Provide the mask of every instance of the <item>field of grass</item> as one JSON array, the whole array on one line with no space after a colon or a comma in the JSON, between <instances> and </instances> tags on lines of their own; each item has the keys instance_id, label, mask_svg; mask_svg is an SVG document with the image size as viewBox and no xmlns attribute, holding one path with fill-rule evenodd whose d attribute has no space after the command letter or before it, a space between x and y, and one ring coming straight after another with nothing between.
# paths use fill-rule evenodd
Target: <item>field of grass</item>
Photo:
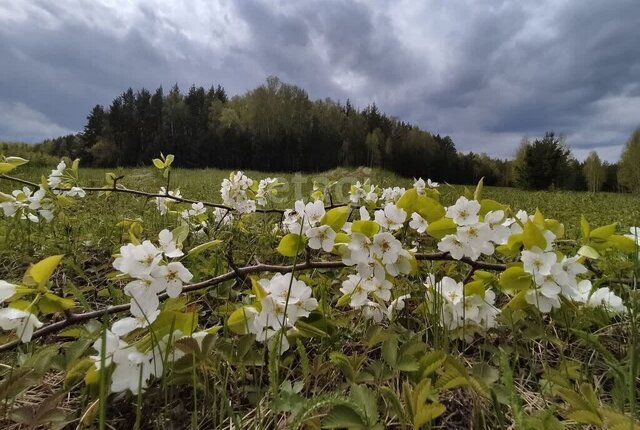
<instances>
[{"instance_id":1,"label":"field of grass","mask_svg":"<svg viewBox=\"0 0 640 430\"><path fill-rule=\"evenodd\" d=\"M12 265L0 264L0 279L17 263L32 262L33 258L62 251L58 237L59 233L75 243L94 243L105 251L112 250L121 243L121 231L115 225L126 218L142 218L145 224L159 230L163 221L158 215L154 202L119 193L108 198L92 195L68 211L73 222L64 227L74 229L70 235L56 228L52 238L48 226L29 225L32 241L17 244L7 239L12 237L11 231L25 227L8 223L0 223L0 233L4 228L5 234L0 236L0 255L11 256ZM513 188L485 187L484 196L532 213L538 208L546 217L562 220L565 224L567 238L576 239L580 235L579 222L582 214L594 225L603 225L618 222L623 229L640 224L640 196L631 194L560 191L525 191ZM350 184L368 179L381 187L394 186L411 187L414 180L400 177L392 173L375 169L362 168L349 170L340 168L332 171L309 174L246 172L249 177L259 179L269 176L279 178L285 185L277 199L271 206L281 209L292 207L294 201L309 196L316 181L323 184L337 182L333 189L334 201L347 202ZM177 169L172 172L171 180L172 188L179 188L183 196L192 199L220 203L220 183L230 172L214 169ZM102 187L105 183L105 173L112 172L124 178L118 182L130 188L154 193L167 183L157 171L149 168L106 169L80 168L80 184L89 187ZM441 189L443 204L452 204L463 191L465 186L442 184ZM42 175L48 175L51 168L30 168L26 166L20 169L20 177L37 183ZM0 191L8 192L21 185L0 179Z\"/></svg>"},{"instance_id":2,"label":"field of grass","mask_svg":"<svg viewBox=\"0 0 640 430\"><path fill-rule=\"evenodd\" d=\"M630 306L628 315L612 315L602 309L585 309L563 299L562 307L549 314L511 300L514 292L499 291L502 280L471 264L472 271L458 261L419 260L416 275L394 278L393 297L411 293L411 300L397 319L376 324L363 318L359 309L350 309L338 291L350 268L329 269L321 267L296 275L310 286L320 305L301 332L293 334L291 350L279 357L251 334L239 335L225 322L232 312L251 302L255 290L249 277L237 274L213 288L185 295L185 302L168 302L193 316L201 327L219 326L217 337L195 346L186 341L181 347L189 360L178 360L142 394L122 392L107 397L108 385L93 372L92 345L101 329L113 322L115 315L76 325L62 336L54 334L0 354L0 412L0 428L21 428L36 422L52 428L215 428L327 428L379 429L388 428L453 429L477 428L637 430L637 400L640 396L640 299L635 284L639 263L615 249L589 267L595 287L610 286ZM63 215L50 224L0 217L0 280L19 282L28 266L54 254L66 255L51 281L51 290L75 301L75 314L130 302L122 292L123 281L114 279L113 255L131 240L123 221L139 219L143 237L154 240L160 230L176 226L176 218L159 214L154 200L117 192L105 197L92 192L64 209ZM574 256L581 239L580 219L583 214L593 228L617 222L619 234L640 223L640 195L557 191L531 192L508 188L484 187L483 197L532 213L536 210L565 224L567 241L556 250ZM222 246L183 260L198 282L256 263L287 265L298 261L275 252L282 234L272 232L281 214L256 214L243 217L232 225L209 231L207 238L187 238L185 250L207 240L220 239ZM499 290L496 307L502 310L496 327L471 337L443 328L426 307L428 273L451 277L464 283L485 282L470 276L479 273L492 277L483 288ZM332 188L333 203L347 202L350 185L369 179L374 185L411 188L414 181L385 172L358 167L306 175L245 172L250 178L278 177L285 185L270 207L286 210L298 199L308 199L315 183L337 183ZM228 171L175 169L171 172L170 187L190 199L221 203L220 186ZM156 169L147 167L114 170L79 168L79 184L85 187L103 187L108 171L124 177L117 183L153 194L168 183ZM440 184L440 199L443 206L453 205L466 187ZM413 237L396 231L404 244L437 251L435 239ZM13 176L36 182L51 169L22 166ZM337 256L307 249L305 260L336 260ZM512 263L512 259L495 255L481 256L487 264ZM23 185L0 178L0 191L6 193ZM10 341L16 336L0 330L0 345ZM128 339L142 342L142 333L135 332ZM65 315L56 312L49 321L61 321ZM62 396L42 406L43 399L56 396Z\"/></svg>"}]
</instances>

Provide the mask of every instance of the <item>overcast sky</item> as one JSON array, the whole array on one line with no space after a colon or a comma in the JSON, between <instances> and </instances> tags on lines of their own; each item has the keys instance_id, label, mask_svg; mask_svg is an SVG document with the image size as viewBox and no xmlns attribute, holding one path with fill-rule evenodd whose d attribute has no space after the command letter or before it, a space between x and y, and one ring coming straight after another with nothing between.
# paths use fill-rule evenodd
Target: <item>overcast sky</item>
<instances>
[{"instance_id":1,"label":"overcast sky","mask_svg":"<svg viewBox=\"0 0 640 430\"><path fill-rule=\"evenodd\" d=\"M397 1L312 1L114 0L0 0L0 140L35 141L81 130L92 105L107 104L125 89L168 87L177 82L185 91L190 85L222 84L229 94L240 94L262 83L269 74L305 88L313 99L329 97L363 107L374 101L383 111L432 132L451 135L458 149L510 158L522 136L536 137L551 129L566 135L568 144L579 159L594 148L605 159L616 161L623 145L640 122L640 0L546 0L529 1L423 0Z\"/></svg>"}]
</instances>

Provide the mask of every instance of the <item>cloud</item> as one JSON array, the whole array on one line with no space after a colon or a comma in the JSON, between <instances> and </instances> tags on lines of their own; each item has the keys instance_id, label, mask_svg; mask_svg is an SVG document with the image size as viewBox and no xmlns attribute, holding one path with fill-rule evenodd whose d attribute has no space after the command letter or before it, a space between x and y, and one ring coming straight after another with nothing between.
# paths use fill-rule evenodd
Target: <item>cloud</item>
<instances>
[{"instance_id":1,"label":"cloud","mask_svg":"<svg viewBox=\"0 0 640 430\"><path fill-rule=\"evenodd\" d=\"M0 101L0 140L19 141L32 141L41 140L54 136L67 135L75 131L62 127L49 119L46 115L34 110L19 102L15 102L9 103Z\"/></svg>"},{"instance_id":2,"label":"cloud","mask_svg":"<svg viewBox=\"0 0 640 430\"><path fill-rule=\"evenodd\" d=\"M640 25L640 4L635 0L618 0L614 8L609 3L574 0L549 0L530 2L460 0L456 2L424 1L269 1L265 0L172 2L167 0L104 0L88 3L77 0L29 0L0 4L0 57L4 59L0 77L0 100L39 112L64 129L80 129L90 108L97 103L106 104L127 88L221 84L233 95L260 85L269 74L306 88L313 98L348 99L362 107L374 101L383 111L436 133L452 135L458 148L503 157L511 156L522 135L537 137L552 129L564 135L578 157L596 147L606 159L615 160L622 144L640 123L640 83L640 46L634 37ZM1 135L17 133L1 126Z\"/></svg>"}]
</instances>

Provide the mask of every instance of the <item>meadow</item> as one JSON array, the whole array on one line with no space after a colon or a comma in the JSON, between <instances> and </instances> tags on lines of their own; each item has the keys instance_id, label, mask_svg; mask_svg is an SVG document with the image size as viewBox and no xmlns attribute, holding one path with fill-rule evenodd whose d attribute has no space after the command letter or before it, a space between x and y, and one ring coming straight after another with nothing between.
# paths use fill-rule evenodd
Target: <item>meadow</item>
<instances>
[{"instance_id":1,"label":"meadow","mask_svg":"<svg viewBox=\"0 0 640 430\"><path fill-rule=\"evenodd\" d=\"M617 222L623 230L640 224L640 195L623 193L561 191L527 191L514 188L484 187L486 197L531 213L538 209L548 217L561 220L565 223L567 239L576 239L580 236L579 226L580 218L583 214L595 225L603 225ZM69 216L73 219L73 223L64 227L73 229L73 233L68 235L68 241L100 243L101 251L110 251L121 244L121 230L115 227L117 223L129 218L142 218L146 225L159 227L163 221L158 215L154 202L127 195L118 195L107 199L94 196L70 209ZM348 169L341 168L313 174L270 173L251 171L244 172L250 177L258 180L268 176L277 177L285 184L273 202L273 207L284 208L292 207L295 201L311 194L314 182L324 184L336 182L332 190L335 200L341 202L348 201L349 187L357 181L363 182L367 179L381 187L397 186L410 188L414 181L383 170L366 168ZM33 258L60 250L60 243L51 239L48 226L32 226L32 241L7 242L8 234L2 235L5 241L0 248L0 254L8 255L5 264L0 265L0 279L18 264L24 265L33 262ZM174 169L170 180L184 195L193 199L221 203L220 183L230 172L216 169ZM110 172L124 178L118 182L129 188L139 189L154 193L167 183L165 178L148 168L109 169L85 168L80 169L80 183L89 187L99 187L105 185L105 175ZM466 186L443 184L440 190L444 204L452 204ZM35 182L48 175L51 169L46 167L32 168L25 166L19 177ZM0 183L0 191L8 192L20 185L3 179ZM23 253L17 259L15 255L16 247L23 247ZM8 224L2 224L0 228L8 229Z\"/></svg>"},{"instance_id":2,"label":"meadow","mask_svg":"<svg viewBox=\"0 0 640 430\"><path fill-rule=\"evenodd\" d=\"M640 386L640 298L635 281L639 271L637 242L623 235L640 223L640 195L557 191L532 192L506 188L441 184L438 188L422 187L413 180L372 168L340 169L314 174L243 172L256 183L265 177L279 178L265 208L292 209L300 199L310 203L293 213L245 213L220 195L221 183L229 178L229 171L173 169L168 166L120 169L80 168L62 179L59 189L104 187L112 172L124 188L156 193L164 186L196 201L232 207L233 219L182 202L160 212L155 198L119 192L103 195L92 191L82 198L60 199L53 186L47 193L56 203L55 218L49 223L0 216L0 279L19 286L14 295L0 297L15 309L37 309L41 321L61 327L20 344L18 332L0 331L0 344L16 343L0 353L0 427L5 428L328 428L371 429L396 428L449 429L481 428L556 429L600 428L615 430L638 429ZM169 283L160 292L153 319L133 314L140 298L124 286L156 277L127 261L130 250L141 250L147 238L162 251L151 256L156 270L176 263L190 272L180 283L181 293L170 294ZM503 240L491 237L459 257L443 242L472 228L496 232L504 222ZM27 163L8 174L36 183L50 176L52 167L30 167ZM546 256L569 277L548 270L540 279L528 263L535 256ZM369 245L365 267L347 262L356 252L356 234ZM366 192L370 183L379 186L376 201L353 200L357 183ZM278 324L257 322L273 303L284 305L284 314L273 311ZM9 194L23 185L2 176L0 192ZM379 200L382 188L406 188L388 201ZM130 306L137 326L119 334ZM120 308L81 319L76 318L112 305ZM391 264L384 248L401 247ZM162 244L161 230L171 229L171 242ZM117 354L133 345L137 348L126 360ZM257 199L257 191L247 188L245 199ZM465 222L468 210L479 214L475 221ZM244 179L230 178L233 189ZM324 203L314 208L312 195ZM12 326L0 316L0 327ZM500 211L496 224L488 219ZM374 248L383 237L382 252ZM460 206L457 216L447 209Z\"/></svg>"}]
</instances>

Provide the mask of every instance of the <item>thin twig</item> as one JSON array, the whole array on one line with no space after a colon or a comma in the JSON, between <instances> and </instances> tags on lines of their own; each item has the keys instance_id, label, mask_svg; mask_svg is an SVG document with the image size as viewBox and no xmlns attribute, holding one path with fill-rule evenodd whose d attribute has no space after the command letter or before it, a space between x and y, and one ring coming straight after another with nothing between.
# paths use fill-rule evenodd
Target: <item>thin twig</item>
<instances>
[{"instance_id":1,"label":"thin twig","mask_svg":"<svg viewBox=\"0 0 640 430\"><path fill-rule=\"evenodd\" d=\"M215 208L225 209L229 212L235 212L235 209L226 205L205 201L189 199L181 197L173 196L168 195L168 189L165 194L151 193L139 190L128 188L122 185L116 186L116 180L114 180L114 185L111 187L78 187L88 193L99 192L116 192L141 196L149 198L163 198L183 203L201 203L205 206ZM19 178L2 174L0 178L12 181L33 187L40 187L39 184ZM264 209L256 208L255 212L267 214L271 213L276 214L284 214L284 209ZM332 204L325 206L325 210L333 209L338 207L351 206L350 204ZM63 192L72 190L69 188L52 188L52 191L58 191Z\"/></svg>"},{"instance_id":2,"label":"thin twig","mask_svg":"<svg viewBox=\"0 0 640 430\"><path fill-rule=\"evenodd\" d=\"M234 209L225 205L211 202L189 199L181 197L173 196L167 194L151 193L139 190L127 188L122 185L116 186L108 187L79 187L87 193L100 192L116 192L141 196L149 198L163 198L183 203L201 203L205 206L209 207L225 209L229 211L234 211ZM36 183L19 178L6 175L0 175L0 179L5 179L27 185L33 187L39 187L40 185ZM256 212L261 213L282 213L285 211L278 209L256 209ZM69 188L52 188L52 191L58 191L63 192L72 190Z\"/></svg>"},{"instance_id":3,"label":"thin twig","mask_svg":"<svg viewBox=\"0 0 640 430\"><path fill-rule=\"evenodd\" d=\"M279 273L288 273L296 271L319 269L339 269L347 267L340 259L330 261L308 261L294 265L283 265L261 264L237 268L229 272L198 283L190 284L183 287L182 292L186 293L209 288L238 277L245 277L250 274L266 272ZM129 310L130 303L105 307L104 309L77 314L68 312L65 319L44 326L33 333L32 340L60 331L69 326L105 316ZM476 269L483 269L499 271L507 270L505 265L472 260L464 258L460 261ZM415 255L417 260L424 261L457 261L447 253L437 253L425 254L419 253ZM0 345L0 352L8 351L21 344L20 339ZM160 301L166 300L169 296L165 293L158 296Z\"/></svg>"}]
</instances>

